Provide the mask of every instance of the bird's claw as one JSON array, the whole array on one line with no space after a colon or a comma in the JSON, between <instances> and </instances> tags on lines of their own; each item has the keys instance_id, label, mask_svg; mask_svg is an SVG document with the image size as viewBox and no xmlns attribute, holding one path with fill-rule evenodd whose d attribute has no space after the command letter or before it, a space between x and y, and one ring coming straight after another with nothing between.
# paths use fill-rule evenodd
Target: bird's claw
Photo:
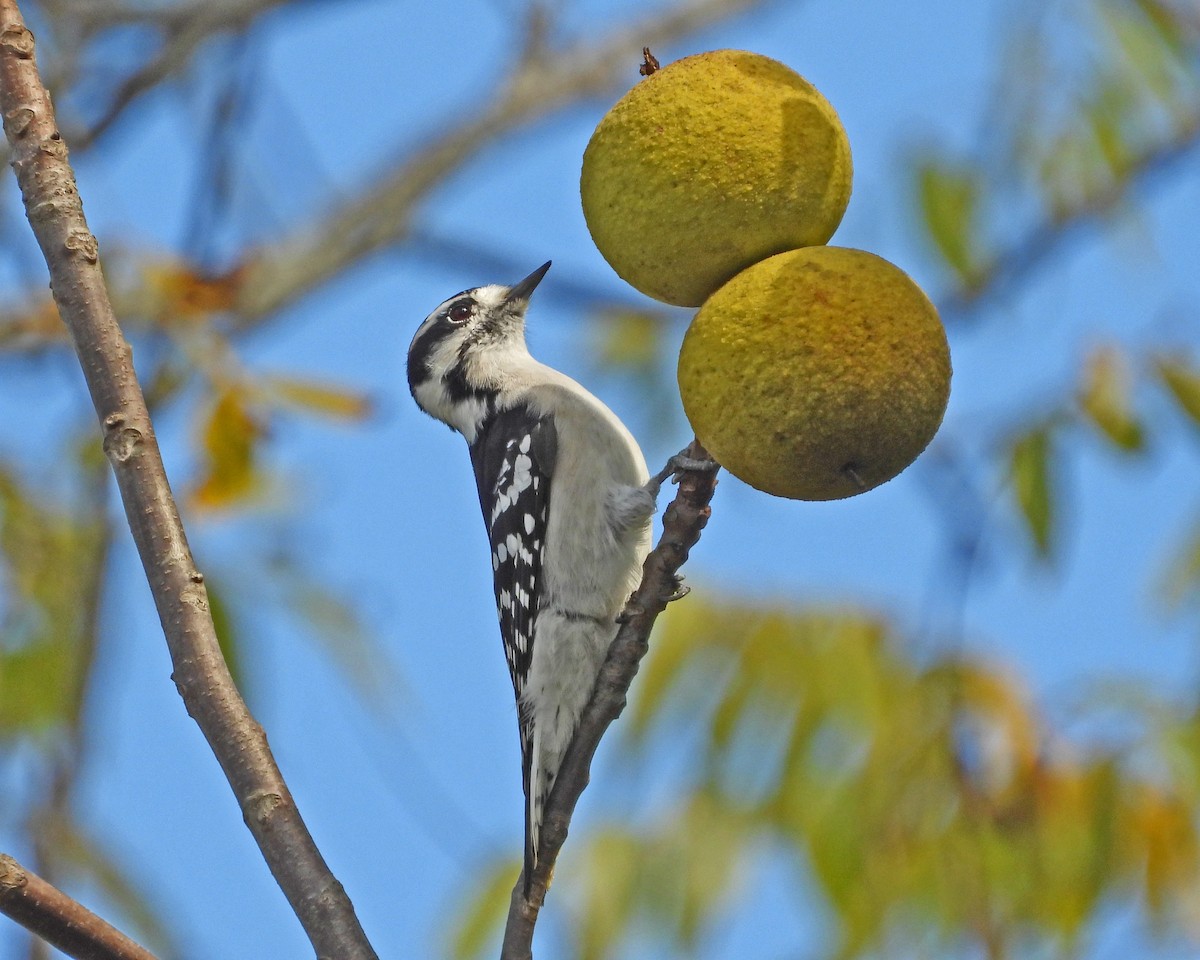
<instances>
[{"instance_id":1,"label":"bird's claw","mask_svg":"<svg viewBox=\"0 0 1200 960\"><path fill-rule=\"evenodd\" d=\"M674 483L678 483L683 474L690 472L710 472L719 468L719 464L711 458L699 459L687 456L686 450L678 453L669 458L664 468L650 478L645 487L656 499L662 484L670 477Z\"/></svg>"},{"instance_id":2,"label":"bird's claw","mask_svg":"<svg viewBox=\"0 0 1200 960\"><path fill-rule=\"evenodd\" d=\"M674 590L668 595L664 599L667 604L683 598L691 592L691 587L684 584L682 575L677 575L674 577L675 585Z\"/></svg>"}]
</instances>

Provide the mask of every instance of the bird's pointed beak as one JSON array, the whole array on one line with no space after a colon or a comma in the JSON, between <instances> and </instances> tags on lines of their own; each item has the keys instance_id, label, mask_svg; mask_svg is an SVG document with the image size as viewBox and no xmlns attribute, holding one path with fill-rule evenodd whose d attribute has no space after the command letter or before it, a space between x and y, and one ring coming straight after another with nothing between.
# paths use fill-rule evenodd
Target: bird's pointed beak
<instances>
[{"instance_id":1,"label":"bird's pointed beak","mask_svg":"<svg viewBox=\"0 0 1200 960\"><path fill-rule=\"evenodd\" d=\"M510 288L505 298L507 303L522 302L527 302L535 289L551 266L551 261L547 261L525 278Z\"/></svg>"}]
</instances>

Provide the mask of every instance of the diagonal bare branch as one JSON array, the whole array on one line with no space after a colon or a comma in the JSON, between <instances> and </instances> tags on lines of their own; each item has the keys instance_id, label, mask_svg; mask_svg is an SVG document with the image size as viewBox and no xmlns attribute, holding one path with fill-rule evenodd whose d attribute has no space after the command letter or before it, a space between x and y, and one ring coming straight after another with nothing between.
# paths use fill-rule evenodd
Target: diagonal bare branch
<instances>
[{"instance_id":1,"label":"diagonal bare branch","mask_svg":"<svg viewBox=\"0 0 1200 960\"><path fill-rule=\"evenodd\" d=\"M67 151L34 59L34 44L15 0L0 0L0 107L27 216L47 264L58 309L71 334L104 434L104 448L116 477L128 519L153 594L174 665L174 679L188 711L197 722L221 764L262 853L320 957L372 960L376 957L340 884L329 870L301 818L260 727L248 711L233 682L219 648L203 578L194 563L165 472L146 403L132 365L131 351L114 317L105 286L96 239L88 229Z\"/></svg>"},{"instance_id":2,"label":"diagonal bare branch","mask_svg":"<svg viewBox=\"0 0 1200 960\"><path fill-rule=\"evenodd\" d=\"M68 956L85 960L156 960L152 954L99 917L37 875L26 870L12 857L0 853L0 911Z\"/></svg>"},{"instance_id":3,"label":"diagonal bare branch","mask_svg":"<svg viewBox=\"0 0 1200 960\"><path fill-rule=\"evenodd\" d=\"M124 21L133 22L145 21L157 26L164 32L164 39L160 48L121 83L111 96L101 115L84 130L69 131L73 147L78 150L87 149L103 136L134 102L166 80L183 73L210 39L224 34L244 32L257 19L279 6L298 3L304 0L200 0L186 5L148 11L143 7L134 8L118 5L106 15L94 7L85 13L85 20L94 27L101 24L108 26Z\"/></svg>"}]
</instances>

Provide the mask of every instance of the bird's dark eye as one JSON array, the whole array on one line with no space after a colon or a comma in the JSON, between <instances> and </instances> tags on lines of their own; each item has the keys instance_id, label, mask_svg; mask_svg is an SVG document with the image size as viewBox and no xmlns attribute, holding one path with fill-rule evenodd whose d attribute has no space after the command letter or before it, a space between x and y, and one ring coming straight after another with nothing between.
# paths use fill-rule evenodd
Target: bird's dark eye
<instances>
[{"instance_id":1,"label":"bird's dark eye","mask_svg":"<svg viewBox=\"0 0 1200 960\"><path fill-rule=\"evenodd\" d=\"M448 311L448 317L452 322L459 323L467 321L473 314L472 308L468 303L460 302L452 305Z\"/></svg>"}]
</instances>

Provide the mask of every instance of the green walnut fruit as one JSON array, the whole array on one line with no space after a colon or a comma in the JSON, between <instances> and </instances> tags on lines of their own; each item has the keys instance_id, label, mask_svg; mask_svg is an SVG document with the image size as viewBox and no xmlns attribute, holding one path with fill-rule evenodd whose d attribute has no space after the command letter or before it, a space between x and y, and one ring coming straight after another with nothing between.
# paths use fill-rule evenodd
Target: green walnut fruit
<instances>
[{"instance_id":1,"label":"green walnut fruit","mask_svg":"<svg viewBox=\"0 0 1200 960\"><path fill-rule=\"evenodd\" d=\"M934 306L913 280L889 261L860 250L824 246L800 249L770 257L740 273L706 301L686 333L679 359L678 377L684 408L700 442L729 472L762 491L805 501L838 499L864 492L898 475L922 452L939 428L949 397L951 363L945 332Z\"/></svg>"},{"instance_id":2,"label":"green walnut fruit","mask_svg":"<svg viewBox=\"0 0 1200 960\"><path fill-rule=\"evenodd\" d=\"M641 81L602 118L585 150L581 178L582 208L594 242L618 275L646 295L674 305L697 306L734 275L759 260L792 248L826 243L840 223L850 196L852 171L849 142L835 110L813 86L781 62L745 51L723 50L693 55L670 64Z\"/></svg>"}]
</instances>

